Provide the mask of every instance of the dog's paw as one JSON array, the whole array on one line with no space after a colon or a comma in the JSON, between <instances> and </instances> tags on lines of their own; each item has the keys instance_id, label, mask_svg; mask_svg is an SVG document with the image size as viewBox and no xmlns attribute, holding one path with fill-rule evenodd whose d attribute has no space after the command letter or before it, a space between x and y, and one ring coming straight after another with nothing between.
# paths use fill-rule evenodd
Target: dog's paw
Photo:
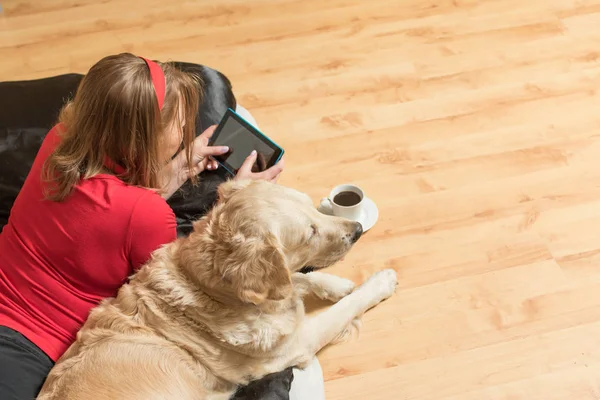
<instances>
[{"instance_id":1,"label":"dog's paw","mask_svg":"<svg viewBox=\"0 0 600 400\"><path fill-rule=\"evenodd\" d=\"M366 290L378 297L378 301L382 301L392 296L395 291L397 284L397 273L392 269L385 269L374 274L365 282L364 286Z\"/></svg>"},{"instance_id":2,"label":"dog's paw","mask_svg":"<svg viewBox=\"0 0 600 400\"><path fill-rule=\"evenodd\" d=\"M347 340L354 336L358 337L362 326L362 315L361 315L354 318L349 325L345 327L343 331L338 334L332 341L330 344L336 344Z\"/></svg>"},{"instance_id":3,"label":"dog's paw","mask_svg":"<svg viewBox=\"0 0 600 400\"><path fill-rule=\"evenodd\" d=\"M353 292L356 286L354 282L348 279L333 276L328 277L329 281L327 287L321 287L317 296L322 299L329 300L333 302L337 302L348 295Z\"/></svg>"}]
</instances>

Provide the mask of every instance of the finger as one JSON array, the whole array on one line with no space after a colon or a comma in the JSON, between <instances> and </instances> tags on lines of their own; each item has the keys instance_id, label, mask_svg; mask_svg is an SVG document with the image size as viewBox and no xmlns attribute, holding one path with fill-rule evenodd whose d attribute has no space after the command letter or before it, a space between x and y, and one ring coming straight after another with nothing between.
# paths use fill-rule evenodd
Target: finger
<instances>
[{"instance_id":1,"label":"finger","mask_svg":"<svg viewBox=\"0 0 600 400\"><path fill-rule=\"evenodd\" d=\"M210 160L207 164L207 169L210 170L216 170L218 167L218 163L216 161L212 160Z\"/></svg>"},{"instance_id":2,"label":"finger","mask_svg":"<svg viewBox=\"0 0 600 400\"><path fill-rule=\"evenodd\" d=\"M270 168L261 173L261 177L266 180L270 181L279 175L283 170L284 165L283 160L280 160L279 162Z\"/></svg>"},{"instance_id":3,"label":"finger","mask_svg":"<svg viewBox=\"0 0 600 400\"><path fill-rule=\"evenodd\" d=\"M212 125L201 133L202 134L198 136L203 138L210 139L214 133L215 129L216 129L217 125Z\"/></svg>"},{"instance_id":4,"label":"finger","mask_svg":"<svg viewBox=\"0 0 600 400\"><path fill-rule=\"evenodd\" d=\"M207 156L211 156L222 155L230 151L228 146L206 146L202 148L201 148L199 152L200 155L205 157Z\"/></svg>"},{"instance_id":5,"label":"finger","mask_svg":"<svg viewBox=\"0 0 600 400\"><path fill-rule=\"evenodd\" d=\"M272 178L270 182L275 183L277 183L278 180L281 175L281 173L277 175L273 178Z\"/></svg>"},{"instance_id":6,"label":"finger","mask_svg":"<svg viewBox=\"0 0 600 400\"><path fill-rule=\"evenodd\" d=\"M250 174L253 166L256 160L257 154L257 153L254 149L246 159L238 171L238 175L242 174L246 174L246 175Z\"/></svg>"},{"instance_id":7,"label":"finger","mask_svg":"<svg viewBox=\"0 0 600 400\"><path fill-rule=\"evenodd\" d=\"M283 170L285 166L285 161L283 157L272 167L270 168L275 168L279 169L279 173L281 173Z\"/></svg>"}]
</instances>

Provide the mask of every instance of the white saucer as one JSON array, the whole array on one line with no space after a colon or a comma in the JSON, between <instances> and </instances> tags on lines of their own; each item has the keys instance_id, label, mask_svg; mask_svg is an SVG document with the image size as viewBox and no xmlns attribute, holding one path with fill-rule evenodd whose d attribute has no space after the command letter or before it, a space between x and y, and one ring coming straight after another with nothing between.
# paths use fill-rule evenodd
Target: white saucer
<instances>
[{"instance_id":1,"label":"white saucer","mask_svg":"<svg viewBox=\"0 0 600 400\"><path fill-rule=\"evenodd\" d=\"M374 226L378 219L379 214L378 209L376 205L373 200L366 196L363 200L363 204L360 217L356 220L361 224L363 228L363 232L366 232ZM318 211L324 214L329 215L333 215L332 209L328 202L323 202L318 206Z\"/></svg>"}]
</instances>

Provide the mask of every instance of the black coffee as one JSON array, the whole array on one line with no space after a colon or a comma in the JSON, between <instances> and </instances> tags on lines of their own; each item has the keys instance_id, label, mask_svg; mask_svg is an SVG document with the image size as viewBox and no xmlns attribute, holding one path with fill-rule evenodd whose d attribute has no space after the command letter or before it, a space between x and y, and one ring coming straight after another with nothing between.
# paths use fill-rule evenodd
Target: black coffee
<instances>
[{"instance_id":1,"label":"black coffee","mask_svg":"<svg viewBox=\"0 0 600 400\"><path fill-rule=\"evenodd\" d=\"M355 192L349 191L343 191L334 196L333 202L341 206L353 206L357 204L361 201L361 196Z\"/></svg>"}]
</instances>

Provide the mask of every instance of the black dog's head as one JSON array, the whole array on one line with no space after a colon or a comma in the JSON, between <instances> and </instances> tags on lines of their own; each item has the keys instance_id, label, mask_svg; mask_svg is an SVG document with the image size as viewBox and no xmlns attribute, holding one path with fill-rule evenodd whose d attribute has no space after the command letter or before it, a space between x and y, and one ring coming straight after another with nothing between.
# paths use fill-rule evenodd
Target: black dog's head
<instances>
[{"instance_id":1,"label":"black dog's head","mask_svg":"<svg viewBox=\"0 0 600 400\"><path fill-rule=\"evenodd\" d=\"M289 393L294 377L292 367L285 370L277 373L270 374L257 381L253 381L246 386L240 387L230 400L289 400Z\"/></svg>"},{"instance_id":2,"label":"black dog's head","mask_svg":"<svg viewBox=\"0 0 600 400\"><path fill-rule=\"evenodd\" d=\"M228 108L236 109L237 104L236 99L233 93L231 83L227 77L220 72L206 66L184 62L174 62L175 66L185 72L192 73L200 77L202 82L203 89L201 105L200 105L196 121L196 129L197 135L201 134L205 129L212 125L218 124Z\"/></svg>"}]
</instances>

